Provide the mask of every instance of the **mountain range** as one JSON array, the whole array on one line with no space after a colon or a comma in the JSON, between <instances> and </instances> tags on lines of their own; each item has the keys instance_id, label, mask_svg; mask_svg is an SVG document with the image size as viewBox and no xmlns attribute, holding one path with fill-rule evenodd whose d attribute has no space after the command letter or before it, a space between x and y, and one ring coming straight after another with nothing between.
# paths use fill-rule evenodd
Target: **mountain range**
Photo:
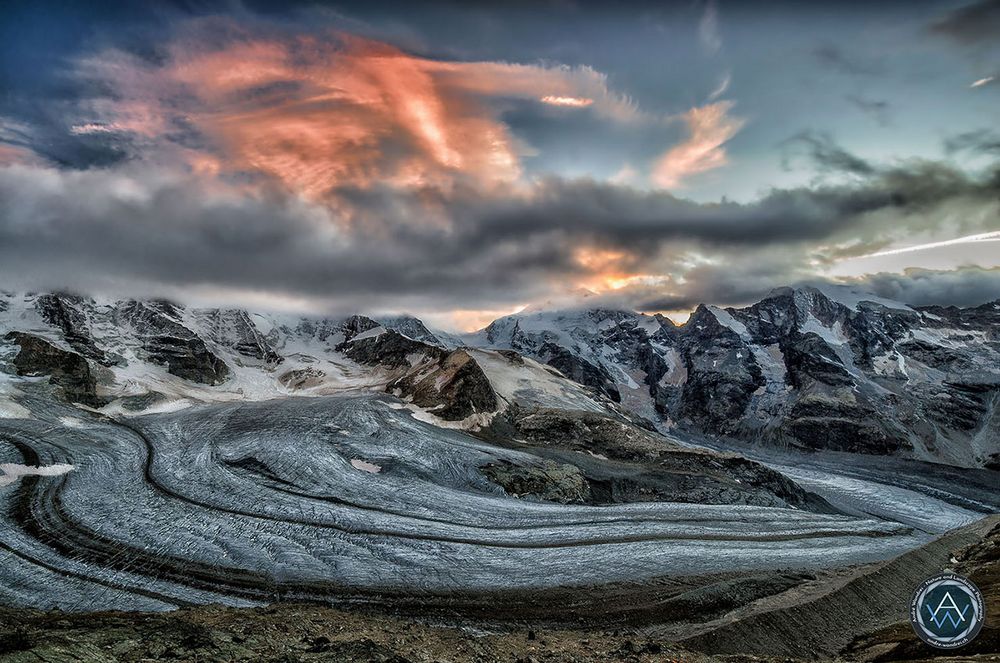
<instances>
[{"instance_id":1,"label":"mountain range","mask_svg":"<svg viewBox=\"0 0 1000 663\"><path fill-rule=\"evenodd\" d=\"M847 579L894 579L885 604L860 626L846 618L822 651L837 652L856 634L899 619L894 601L952 551L935 539L953 530L970 542L983 536L981 519L1000 510L997 493L997 304L965 309L916 309L848 290L782 289L747 309L701 306L679 327L665 317L603 308L523 311L466 336L440 332L409 316L303 317L234 309L190 308L160 300L111 300L56 293L0 295L0 604L32 609L157 611L206 604L252 607L287 601L369 605L496 617L498 605L524 606L563 619L578 613L648 619L652 614L697 616L677 632L707 651L730 651L732 642L773 653L773 627L790 610L823 624L853 609L853 592L833 593ZM923 565L891 560L915 554Z\"/></svg>"},{"instance_id":2,"label":"mountain range","mask_svg":"<svg viewBox=\"0 0 1000 663\"><path fill-rule=\"evenodd\" d=\"M1000 467L1000 301L969 308L911 307L846 287L778 288L756 304L739 309L700 305L684 325L678 326L663 316L599 309L534 313L504 317L466 339L471 345L512 349L544 362L669 429L808 448L899 455L969 467Z\"/></svg>"},{"instance_id":3,"label":"mountain range","mask_svg":"<svg viewBox=\"0 0 1000 663\"><path fill-rule=\"evenodd\" d=\"M46 375L67 399L107 412L159 412L201 402L268 399L286 395L329 395L357 389L382 390L400 397L428 421L478 431L530 394L530 403L570 410L611 410L667 434L718 437L750 443L909 457L965 467L1000 468L1000 301L969 308L911 307L844 286L780 288L744 309L700 305L682 326L663 316L600 308L531 311L501 318L475 334L455 335L431 330L415 317L296 317L229 309L191 309L160 300L99 300L68 294L0 295L0 359L9 358L19 376Z\"/></svg>"}]
</instances>

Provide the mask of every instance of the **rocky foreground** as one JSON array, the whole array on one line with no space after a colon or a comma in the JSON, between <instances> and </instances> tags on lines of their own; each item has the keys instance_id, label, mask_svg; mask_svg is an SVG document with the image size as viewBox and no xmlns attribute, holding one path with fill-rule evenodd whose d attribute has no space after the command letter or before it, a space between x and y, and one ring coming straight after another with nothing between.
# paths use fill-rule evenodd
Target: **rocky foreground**
<instances>
[{"instance_id":1,"label":"rocky foreground","mask_svg":"<svg viewBox=\"0 0 1000 663\"><path fill-rule=\"evenodd\" d=\"M757 578L756 586L768 595L762 598L731 580L694 587L667 581L638 593L611 586L528 596L496 596L493 604L471 604L456 596L451 605L342 608L283 603L252 609L205 606L164 613L49 613L0 609L0 661L6 663L86 661L96 663L119 661L270 661L287 663L317 661L366 661L396 663L443 661L507 662L662 661L789 661L827 659L874 661L995 661L1000 657L1000 520L996 518L953 533L891 562L811 576L775 575ZM946 655L926 647L914 636L904 616L913 580L949 567L971 578L984 592L989 619L978 639L959 652Z\"/></svg>"}]
</instances>

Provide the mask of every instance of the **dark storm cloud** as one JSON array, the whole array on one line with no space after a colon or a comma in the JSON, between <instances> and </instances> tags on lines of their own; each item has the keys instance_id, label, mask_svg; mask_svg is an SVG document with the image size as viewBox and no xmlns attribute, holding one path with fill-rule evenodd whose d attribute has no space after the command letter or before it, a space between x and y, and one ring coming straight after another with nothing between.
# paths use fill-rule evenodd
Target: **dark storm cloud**
<instances>
[{"instance_id":1,"label":"dark storm cloud","mask_svg":"<svg viewBox=\"0 0 1000 663\"><path fill-rule=\"evenodd\" d=\"M854 184L773 191L755 203L697 203L662 192L643 191L586 180L545 179L527 189L485 190L473 185L405 192L386 188L338 190L339 203L356 210L348 226L325 206L307 204L296 198L221 191L161 171L124 168L76 172L20 167L0 170L0 274L8 287L76 287L101 291L146 283L150 289L229 288L364 302L364 306L476 306L521 301L544 294L554 281L564 284L592 275L592 268L578 259L580 250L604 249L624 253L616 267L637 271L676 268L689 283L682 295L656 302L650 293L644 307L672 308L699 299L729 302L802 277L807 246L850 235L857 255L906 230L931 228L949 215L929 213L940 209L975 209L995 202L1000 185L995 173L979 179L941 164L922 163L904 167L862 169L865 177ZM717 268L685 268L661 255L681 246L710 247L728 257ZM839 154L830 160L830 145L823 142L815 155L858 174L858 165Z\"/></svg>"},{"instance_id":2,"label":"dark storm cloud","mask_svg":"<svg viewBox=\"0 0 1000 663\"><path fill-rule=\"evenodd\" d=\"M685 275L685 285L668 294L658 293L653 289L622 293L619 295L623 307L649 312L690 310L701 304L712 304L724 306L741 306L758 301L774 288L796 283L804 278L800 267L783 261L780 256L771 256L769 260L755 260L743 262L738 259L728 262L724 265L705 265L697 267Z\"/></svg>"},{"instance_id":3,"label":"dark storm cloud","mask_svg":"<svg viewBox=\"0 0 1000 663\"><path fill-rule=\"evenodd\" d=\"M962 44L973 45L985 44L996 46L996 40L1000 38L1000 0L983 0L978 2L974 2L954 10L934 22L930 27L931 32L945 37Z\"/></svg>"},{"instance_id":4,"label":"dark storm cloud","mask_svg":"<svg viewBox=\"0 0 1000 663\"><path fill-rule=\"evenodd\" d=\"M914 306L938 305L947 306L974 306L1000 299L1000 268L986 268L971 266L952 270L907 269L903 274L885 272L868 275L852 281L862 287L880 296L901 301Z\"/></svg>"},{"instance_id":5,"label":"dark storm cloud","mask_svg":"<svg viewBox=\"0 0 1000 663\"><path fill-rule=\"evenodd\" d=\"M744 306L758 301L777 287L828 284L849 284L878 296L916 306L975 306L1000 300L1000 268L988 268L969 266L951 270L908 269L901 273L881 272L843 280L819 279L814 276L803 276L800 272L783 270L780 264L763 265L742 265L723 269L711 266L699 268L692 274L694 286L677 295L642 298L643 292L623 293L617 295L615 303L642 311L689 310L703 303L727 306Z\"/></svg>"}]
</instances>

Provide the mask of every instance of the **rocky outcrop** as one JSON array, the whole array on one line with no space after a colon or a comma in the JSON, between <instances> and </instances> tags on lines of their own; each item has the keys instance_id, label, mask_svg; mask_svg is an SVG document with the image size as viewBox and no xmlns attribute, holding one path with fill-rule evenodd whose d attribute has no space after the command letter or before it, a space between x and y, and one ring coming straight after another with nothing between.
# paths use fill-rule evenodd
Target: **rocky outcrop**
<instances>
[{"instance_id":1,"label":"rocky outcrop","mask_svg":"<svg viewBox=\"0 0 1000 663\"><path fill-rule=\"evenodd\" d=\"M499 408L498 398L489 380L477 362L465 350L459 349L434 358L433 356L414 370L390 383L387 390L431 412L437 417L450 421L458 421L477 414L491 414Z\"/></svg>"},{"instance_id":2,"label":"rocky outcrop","mask_svg":"<svg viewBox=\"0 0 1000 663\"><path fill-rule=\"evenodd\" d=\"M751 352L740 336L730 329L720 324L715 314L702 305L693 314L689 323L692 327L679 345L685 364L687 375L680 401L679 415L707 429L727 433L733 432L746 412L753 393L764 384L760 368L751 358Z\"/></svg>"},{"instance_id":3,"label":"rocky outcrop","mask_svg":"<svg viewBox=\"0 0 1000 663\"><path fill-rule=\"evenodd\" d=\"M860 453L889 454L899 451L907 444L905 438L885 430L876 413L861 406L848 391L840 399L820 396L807 396L797 401L786 418L782 421L781 430L802 447Z\"/></svg>"},{"instance_id":4,"label":"rocky outcrop","mask_svg":"<svg viewBox=\"0 0 1000 663\"><path fill-rule=\"evenodd\" d=\"M208 349L204 341L180 322L180 310L168 302L160 301L143 302L130 301L123 303L116 308L115 314L120 323L129 325L135 332L142 345L145 357L149 361L166 366L169 373L190 381L210 385L218 385L225 381L230 372L224 361Z\"/></svg>"},{"instance_id":5,"label":"rocky outcrop","mask_svg":"<svg viewBox=\"0 0 1000 663\"><path fill-rule=\"evenodd\" d=\"M504 420L515 429L506 435L533 445L539 454L580 468L590 487L589 503L600 504L655 501L712 504L742 504L779 507L792 507L821 512L833 512L832 506L774 470L739 456L685 448L671 444L661 436L630 422L599 413L543 409L526 410L511 408ZM483 434L492 440L488 430Z\"/></svg>"},{"instance_id":6,"label":"rocky outcrop","mask_svg":"<svg viewBox=\"0 0 1000 663\"><path fill-rule=\"evenodd\" d=\"M590 485L582 472L574 465L549 461L542 461L529 465L517 465L507 460L482 466L479 470L493 482L499 485L511 496L563 503L588 503L591 498Z\"/></svg>"},{"instance_id":7,"label":"rocky outcrop","mask_svg":"<svg viewBox=\"0 0 1000 663\"><path fill-rule=\"evenodd\" d=\"M372 319L362 315L353 315L346 319L340 326L345 342L353 340L356 337L367 332L378 329L380 327L379 323Z\"/></svg>"},{"instance_id":8,"label":"rocky outcrop","mask_svg":"<svg viewBox=\"0 0 1000 663\"><path fill-rule=\"evenodd\" d=\"M498 398L489 380L477 362L463 348L451 351L413 339L398 332L379 328L375 334L358 336L340 346L345 355L359 363L383 367L402 373L388 383L386 391L429 411L436 416L447 421L458 421L477 414L494 413L499 407Z\"/></svg>"},{"instance_id":9,"label":"rocky outcrop","mask_svg":"<svg viewBox=\"0 0 1000 663\"><path fill-rule=\"evenodd\" d=\"M441 347L445 347L446 343L434 333L427 328L422 321L415 317L406 315L388 316L379 318L377 322L387 329L395 331L414 340Z\"/></svg>"},{"instance_id":10,"label":"rocky outcrop","mask_svg":"<svg viewBox=\"0 0 1000 663\"><path fill-rule=\"evenodd\" d=\"M364 333L379 329L379 324L356 315L350 327L347 327L348 339L337 347L349 358L359 363L374 366L383 366L391 368L410 367L413 363L412 359L429 357L437 360L447 354L444 350L410 338L391 330L382 330L368 335ZM367 328L359 320L368 320L375 325Z\"/></svg>"},{"instance_id":11,"label":"rocky outcrop","mask_svg":"<svg viewBox=\"0 0 1000 663\"><path fill-rule=\"evenodd\" d=\"M830 345L815 333L794 333L782 340L779 345L784 356L788 384L797 389L805 389L816 384L826 385L834 387L853 387L854 379L848 371L840 358Z\"/></svg>"},{"instance_id":12,"label":"rocky outcrop","mask_svg":"<svg viewBox=\"0 0 1000 663\"><path fill-rule=\"evenodd\" d=\"M544 343L537 353L540 360L558 370L567 377L579 383L593 388L615 402L621 402L621 395L613 377L604 366L594 364L553 343Z\"/></svg>"},{"instance_id":13,"label":"rocky outcrop","mask_svg":"<svg viewBox=\"0 0 1000 663\"><path fill-rule=\"evenodd\" d=\"M38 297L35 306L44 320L61 331L66 342L76 351L86 357L106 366L110 366L121 360L113 358L98 346L88 325L87 319L83 311L84 298L67 294L46 294Z\"/></svg>"},{"instance_id":14,"label":"rocky outcrop","mask_svg":"<svg viewBox=\"0 0 1000 663\"><path fill-rule=\"evenodd\" d=\"M230 348L243 357L260 362L272 368L284 360L273 347L268 339L259 331L245 311L233 309L208 309L195 312L201 327L212 341L219 345Z\"/></svg>"},{"instance_id":15,"label":"rocky outcrop","mask_svg":"<svg viewBox=\"0 0 1000 663\"><path fill-rule=\"evenodd\" d=\"M1000 385L993 383L982 383L945 381L931 393L924 407L924 411L930 419L952 430L971 432L979 428L981 422L996 406L995 402L1000 392Z\"/></svg>"},{"instance_id":16,"label":"rocky outcrop","mask_svg":"<svg viewBox=\"0 0 1000 663\"><path fill-rule=\"evenodd\" d=\"M20 348L12 363L18 375L25 376L49 376L49 382L59 388L66 400L98 408L103 403L96 393L96 382L86 359L79 353L64 350L37 336L20 332L12 332L5 335L5 340L15 343Z\"/></svg>"},{"instance_id":17,"label":"rocky outcrop","mask_svg":"<svg viewBox=\"0 0 1000 663\"><path fill-rule=\"evenodd\" d=\"M326 376L324 372L316 368L309 367L305 368L289 370L281 374L278 378L279 383L286 388L294 390L307 389L320 385Z\"/></svg>"}]
</instances>

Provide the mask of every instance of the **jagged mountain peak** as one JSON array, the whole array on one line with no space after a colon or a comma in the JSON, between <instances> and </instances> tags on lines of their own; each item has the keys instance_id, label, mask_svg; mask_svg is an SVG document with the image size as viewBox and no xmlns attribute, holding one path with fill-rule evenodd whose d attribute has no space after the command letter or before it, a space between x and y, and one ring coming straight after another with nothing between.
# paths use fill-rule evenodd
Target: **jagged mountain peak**
<instances>
[{"instance_id":1,"label":"jagged mountain peak","mask_svg":"<svg viewBox=\"0 0 1000 663\"><path fill-rule=\"evenodd\" d=\"M990 304L965 309L924 307L919 310L850 286L808 285L775 289L756 304L740 308L700 304L682 326L665 325L654 316L656 330L635 324L639 314L622 314L623 323L609 323L601 308L564 314L556 311L504 317L471 339L478 344L509 347L551 365L668 427L681 427L742 438L873 453L894 453L959 464L995 465L1000 457L1000 309Z\"/></svg>"},{"instance_id":2,"label":"jagged mountain peak","mask_svg":"<svg viewBox=\"0 0 1000 663\"><path fill-rule=\"evenodd\" d=\"M377 321L386 328L397 332L412 339L443 347L454 345L446 334L432 331L417 317L407 314L390 315L378 316Z\"/></svg>"}]
</instances>

